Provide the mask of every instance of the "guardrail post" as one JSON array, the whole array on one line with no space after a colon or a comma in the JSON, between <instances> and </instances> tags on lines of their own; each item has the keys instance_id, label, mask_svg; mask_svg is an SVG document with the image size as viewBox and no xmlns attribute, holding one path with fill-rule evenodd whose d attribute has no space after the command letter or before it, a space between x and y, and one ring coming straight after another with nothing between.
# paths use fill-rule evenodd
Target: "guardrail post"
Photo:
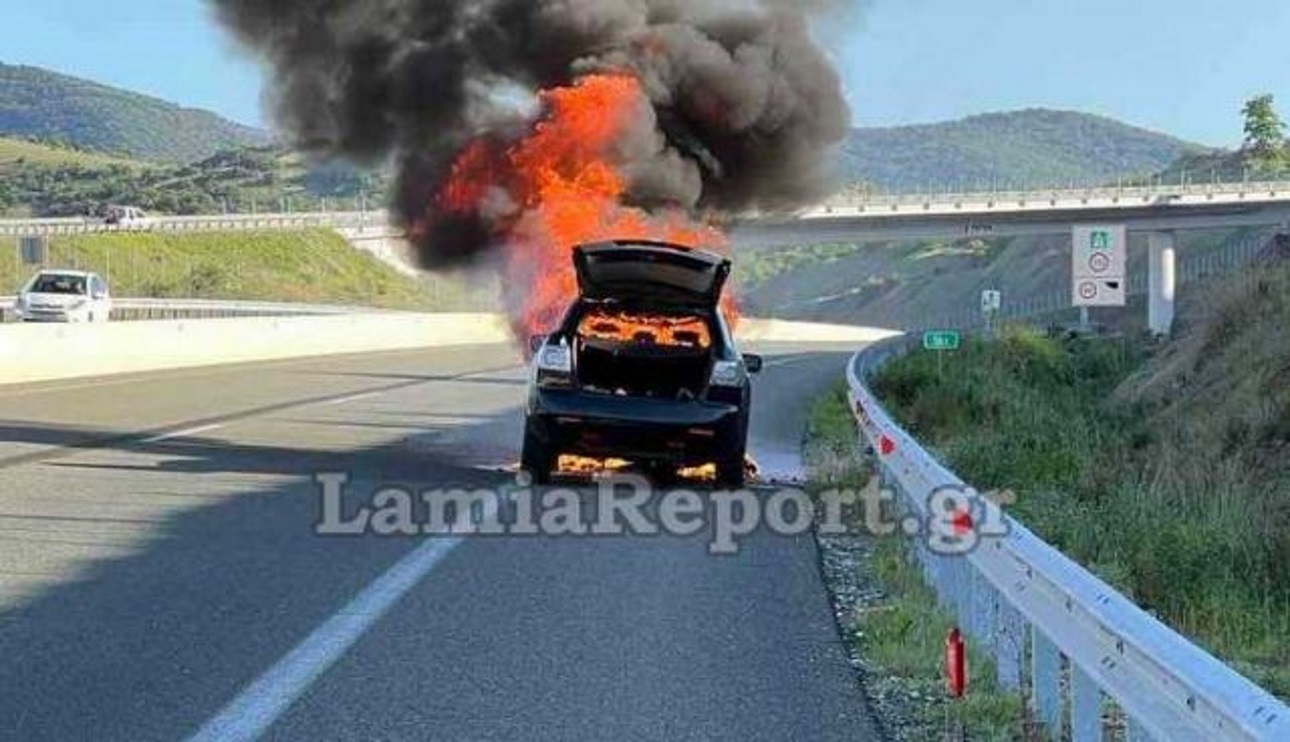
<instances>
[{"instance_id":1,"label":"guardrail post","mask_svg":"<svg viewBox=\"0 0 1290 742\"><path fill-rule=\"evenodd\" d=\"M937 593L939 604L953 615L957 623L966 631L970 631L968 626L971 582L962 561L942 555L933 555L929 547L921 542L919 547L925 556L928 566L930 581Z\"/></svg>"},{"instance_id":2,"label":"guardrail post","mask_svg":"<svg viewBox=\"0 0 1290 742\"><path fill-rule=\"evenodd\" d=\"M1070 671L1071 742L1100 742L1103 737L1103 729L1101 707L1102 696L1099 686L1074 662L1070 662Z\"/></svg>"},{"instance_id":3,"label":"guardrail post","mask_svg":"<svg viewBox=\"0 0 1290 742\"><path fill-rule=\"evenodd\" d=\"M1039 723L1043 725L1049 737L1053 739L1059 738L1061 715L1061 659L1057 648L1043 633L1038 627L1032 627L1031 636L1031 678L1035 715Z\"/></svg>"},{"instance_id":4,"label":"guardrail post","mask_svg":"<svg viewBox=\"0 0 1290 742\"><path fill-rule=\"evenodd\" d=\"M994 645L998 682L1002 688L1015 691L1020 690L1021 686L1026 630L1027 625L1020 612L1007 603L996 591L996 629Z\"/></svg>"},{"instance_id":5,"label":"guardrail post","mask_svg":"<svg viewBox=\"0 0 1290 742\"><path fill-rule=\"evenodd\" d=\"M992 642L992 613L994 601L993 590L986 579L976 570L969 570L968 577L969 589L968 614L965 618L966 629L970 636L981 645L988 648ZM963 557L954 557L961 562L966 562Z\"/></svg>"}]
</instances>

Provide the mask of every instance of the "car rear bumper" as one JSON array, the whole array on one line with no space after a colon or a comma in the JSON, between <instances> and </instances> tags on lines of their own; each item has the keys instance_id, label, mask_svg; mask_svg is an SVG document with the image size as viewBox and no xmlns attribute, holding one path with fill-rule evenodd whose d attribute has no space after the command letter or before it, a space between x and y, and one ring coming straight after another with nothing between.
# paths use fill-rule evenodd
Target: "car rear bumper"
<instances>
[{"instance_id":1,"label":"car rear bumper","mask_svg":"<svg viewBox=\"0 0 1290 742\"><path fill-rule=\"evenodd\" d=\"M684 464L708 462L734 446L743 447L742 411L738 405L696 401L657 400L584 393L573 390L540 390L532 397L527 424L530 433L557 452L602 457L665 459Z\"/></svg>"},{"instance_id":2,"label":"car rear bumper","mask_svg":"<svg viewBox=\"0 0 1290 742\"><path fill-rule=\"evenodd\" d=\"M65 323L83 321L85 317L80 313L57 310L40 310L28 309L16 312L17 318L24 322Z\"/></svg>"}]
</instances>

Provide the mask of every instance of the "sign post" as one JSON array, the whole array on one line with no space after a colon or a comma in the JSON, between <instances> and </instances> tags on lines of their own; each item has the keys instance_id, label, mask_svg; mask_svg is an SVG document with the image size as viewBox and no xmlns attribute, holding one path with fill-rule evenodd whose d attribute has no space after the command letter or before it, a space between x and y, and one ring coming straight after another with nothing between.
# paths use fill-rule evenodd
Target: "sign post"
<instances>
[{"instance_id":1,"label":"sign post","mask_svg":"<svg viewBox=\"0 0 1290 742\"><path fill-rule=\"evenodd\" d=\"M948 351L957 351L961 345L961 333L956 330L933 330L923 333L923 346L925 350L935 352L937 359L938 380L942 375L944 353Z\"/></svg>"},{"instance_id":2,"label":"sign post","mask_svg":"<svg viewBox=\"0 0 1290 742\"><path fill-rule=\"evenodd\" d=\"M1081 308L1081 329L1088 329L1088 307L1103 306L1124 307L1127 301L1127 228L1123 225L1075 226L1072 231L1072 305Z\"/></svg>"},{"instance_id":3,"label":"sign post","mask_svg":"<svg viewBox=\"0 0 1290 742\"><path fill-rule=\"evenodd\" d=\"M987 335L993 335L993 317L1000 312L1002 304L1002 293L998 290L987 289L982 291L981 296L981 307L984 318L985 328Z\"/></svg>"},{"instance_id":4,"label":"sign post","mask_svg":"<svg viewBox=\"0 0 1290 742\"><path fill-rule=\"evenodd\" d=\"M19 238L19 250L22 262L26 265L43 265L46 259L46 239L42 234L33 236L23 236Z\"/></svg>"}]
</instances>

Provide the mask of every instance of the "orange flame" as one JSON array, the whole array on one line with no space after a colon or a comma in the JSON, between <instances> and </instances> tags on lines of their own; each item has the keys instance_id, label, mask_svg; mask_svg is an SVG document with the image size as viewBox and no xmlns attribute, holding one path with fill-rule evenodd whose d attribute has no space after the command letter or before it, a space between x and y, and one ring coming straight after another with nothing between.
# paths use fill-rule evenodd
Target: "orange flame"
<instances>
[{"instance_id":1,"label":"orange flame","mask_svg":"<svg viewBox=\"0 0 1290 742\"><path fill-rule=\"evenodd\" d=\"M618 343L642 343L652 345L706 349L711 345L711 336L707 322L697 316L655 316L603 309L598 309L583 316L579 324L578 333L582 338L611 341Z\"/></svg>"},{"instance_id":2,"label":"orange flame","mask_svg":"<svg viewBox=\"0 0 1290 742\"><path fill-rule=\"evenodd\" d=\"M475 140L460 153L438 198L439 207L450 212L470 212L495 193L505 193L514 214L502 227L507 253L503 286L508 295L522 297L512 316L513 330L520 339L555 327L578 290L569 250L579 244L614 239L660 240L690 247L725 249L726 239L716 228L695 222L681 209L655 214L621 203L628 183L613 161L614 146L628 131L635 117L644 115L649 104L637 79L620 73L584 76L572 85L543 91L539 96L544 114L526 137L507 146L488 139ZM722 308L733 323L736 309L727 292Z\"/></svg>"}]
</instances>

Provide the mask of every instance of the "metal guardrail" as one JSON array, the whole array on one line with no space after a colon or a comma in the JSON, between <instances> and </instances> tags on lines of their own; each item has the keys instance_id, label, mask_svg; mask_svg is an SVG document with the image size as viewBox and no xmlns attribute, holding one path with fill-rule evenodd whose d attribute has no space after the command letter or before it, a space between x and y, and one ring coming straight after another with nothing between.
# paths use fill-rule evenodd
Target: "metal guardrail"
<instances>
[{"instance_id":1,"label":"metal guardrail","mask_svg":"<svg viewBox=\"0 0 1290 742\"><path fill-rule=\"evenodd\" d=\"M269 302L190 299L119 298L113 300L112 317L113 321L135 321L181 319L208 319L242 317L335 315L374 311L369 307ZM0 297L0 322L14 320L13 307L15 296Z\"/></svg>"},{"instance_id":2,"label":"metal guardrail","mask_svg":"<svg viewBox=\"0 0 1290 742\"><path fill-rule=\"evenodd\" d=\"M1063 721L1069 722L1069 739L1080 742L1104 739L1104 696L1123 710L1127 739L1178 742L1185 740L1290 740L1290 708L1168 627L1004 513L944 467L891 419L865 384L869 376L889 358L909 348L910 336L882 342L854 356L847 370L850 397L862 436L872 446L884 484L897 490L901 508L928 523L947 514L932 512L930 496L949 487L968 492L973 523L1002 524L1005 535L983 536L977 547L961 555L939 553L917 539L914 551L927 583L934 588L942 605L953 612L962 630L993 656L1001 685L1016 690L1029 686L1037 718L1055 738L1064 738Z\"/></svg>"},{"instance_id":3,"label":"metal guardrail","mask_svg":"<svg viewBox=\"0 0 1290 742\"><path fill-rule=\"evenodd\" d=\"M153 216L146 226L109 225L98 219L86 217L0 220L0 236L26 236L118 232L175 232L230 231L320 228L390 231L388 212L379 211L243 214L184 216Z\"/></svg>"}]
</instances>

